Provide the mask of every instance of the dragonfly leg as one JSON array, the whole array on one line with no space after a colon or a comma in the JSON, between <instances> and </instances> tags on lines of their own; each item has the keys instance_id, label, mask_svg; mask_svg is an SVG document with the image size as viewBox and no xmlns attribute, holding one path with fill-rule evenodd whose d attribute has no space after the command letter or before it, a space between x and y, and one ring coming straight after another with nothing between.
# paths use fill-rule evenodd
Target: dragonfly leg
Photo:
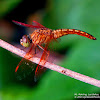
<instances>
[{"instance_id":1,"label":"dragonfly leg","mask_svg":"<svg viewBox=\"0 0 100 100\"><path fill-rule=\"evenodd\" d=\"M44 69L42 70L47 69L43 67L43 66L46 62L49 56L49 50L48 52L46 46L45 48L40 45L38 45L43 51L43 53L40 60L35 72L35 76L37 76L39 72L39 70L40 70ZM42 65L41 67L40 65L41 63Z\"/></svg>"},{"instance_id":2,"label":"dragonfly leg","mask_svg":"<svg viewBox=\"0 0 100 100\"><path fill-rule=\"evenodd\" d=\"M49 54L46 48L45 48L40 45L38 45L40 48L48 54Z\"/></svg>"},{"instance_id":3,"label":"dragonfly leg","mask_svg":"<svg viewBox=\"0 0 100 100\"><path fill-rule=\"evenodd\" d=\"M48 52L46 47L44 48L44 47L42 47L41 45L38 45L43 50L43 53L42 56L46 53L47 54L47 57L46 57L45 61L47 61L48 58L49 56L49 53L50 53L49 51ZM46 46L48 46L46 45ZM40 61L40 62L42 62ZM42 57L41 57L42 58Z\"/></svg>"}]
</instances>

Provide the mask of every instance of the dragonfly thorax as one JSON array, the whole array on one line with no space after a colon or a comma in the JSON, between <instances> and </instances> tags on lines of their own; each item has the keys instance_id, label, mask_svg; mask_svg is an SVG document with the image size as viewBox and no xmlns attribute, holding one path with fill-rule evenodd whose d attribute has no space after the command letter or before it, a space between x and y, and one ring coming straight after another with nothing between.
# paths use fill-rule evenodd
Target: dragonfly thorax
<instances>
[{"instance_id":1,"label":"dragonfly thorax","mask_svg":"<svg viewBox=\"0 0 100 100\"><path fill-rule=\"evenodd\" d=\"M37 44L38 45L39 43L39 45L48 43L48 41L49 43L51 39L52 40L54 36L53 37L52 30L51 29L45 28L41 28L36 30L31 34L30 35L31 40L32 38L32 43L36 45Z\"/></svg>"}]
</instances>

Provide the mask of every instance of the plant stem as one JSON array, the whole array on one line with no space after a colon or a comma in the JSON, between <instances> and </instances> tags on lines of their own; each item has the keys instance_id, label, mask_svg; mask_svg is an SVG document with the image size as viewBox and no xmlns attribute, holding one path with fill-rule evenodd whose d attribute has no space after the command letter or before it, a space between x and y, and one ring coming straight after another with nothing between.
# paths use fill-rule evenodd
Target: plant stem
<instances>
[{"instance_id":1,"label":"plant stem","mask_svg":"<svg viewBox=\"0 0 100 100\"><path fill-rule=\"evenodd\" d=\"M70 70L68 69L66 69L60 66L56 65L52 63L46 62L44 66L45 67L58 72L71 77L81 81L95 86L100 87L100 80L95 79L81 74ZM6 49L11 52L16 54L22 57L24 57L26 54L26 52L8 43L0 39L0 46ZM38 64L40 60L41 59L37 57L33 57L33 58L28 59L33 62Z\"/></svg>"}]
</instances>

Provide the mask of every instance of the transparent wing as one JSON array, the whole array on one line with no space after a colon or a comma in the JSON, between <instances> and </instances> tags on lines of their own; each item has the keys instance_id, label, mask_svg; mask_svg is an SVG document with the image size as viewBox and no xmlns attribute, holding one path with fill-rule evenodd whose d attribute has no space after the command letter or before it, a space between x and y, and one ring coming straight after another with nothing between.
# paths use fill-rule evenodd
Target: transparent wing
<instances>
[{"instance_id":1,"label":"transparent wing","mask_svg":"<svg viewBox=\"0 0 100 100\"><path fill-rule=\"evenodd\" d=\"M36 64L35 64L28 60L29 59L34 56L35 56L36 52L35 54L36 50L35 52L36 48L35 46L35 49L33 44L27 53L24 57L23 59L22 57L22 59L17 66L15 70L16 74L18 79L20 80L24 78L30 74L30 72L31 74L33 70L35 74L35 72ZM26 59L25 60L25 58L26 58Z\"/></svg>"},{"instance_id":2,"label":"transparent wing","mask_svg":"<svg viewBox=\"0 0 100 100\"><path fill-rule=\"evenodd\" d=\"M16 74L16 78L19 80L20 80L27 78L31 73L32 75L33 76L34 76L36 67L37 65L28 60L21 58L23 59L20 64L18 69L15 74ZM33 77L33 78L34 78L35 77Z\"/></svg>"},{"instance_id":3,"label":"transparent wing","mask_svg":"<svg viewBox=\"0 0 100 100\"><path fill-rule=\"evenodd\" d=\"M15 23L15 24L27 27L34 28L46 28L44 26L39 23L35 21L33 21L34 25L27 24L13 20L11 21Z\"/></svg>"},{"instance_id":4,"label":"transparent wing","mask_svg":"<svg viewBox=\"0 0 100 100\"><path fill-rule=\"evenodd\" d=\"M44 67L43 66L46 62L49 55L49 53L48 53L46 48L41 47L42 50L43 48L43 51L40 61L38 65L37 65L32 62L27 59L29 59L37 54L35 53L38 52L39 48L38 47L34 47L34 45L32 45L32 46L25 56L23 59L22 57L22 59L17 66L15 70L16 75L19 80L21 80L25 78L31 74L31 72L32 74L34 70L34 81L37 81L39 78L43 73L44 72L46 71L46 68ZM42 64L42 66L39 65L41 62Z\"/></svg>"},{"instance_id":5,"label":"transparent wing","mask_svg":"<svg viewBox=\"0 0 100 100\"><path fill-rule=\"evenodd\" d=\"M33 21L32 25L38 26L42 28L46 28L46 27L35 21Z\"/></svg>"},{"instance_id":6,"label":"transparent wing","mask_svg":"<svg viewBox=\"0 0 100 100\"><path fill-rule=\"evenodd\" d=\"M45 48L39 45L38 45L42 50L43 48L43 53L41 57L40 61L36 68L35 73L35 80L39 80L38 79L42 74L43 73L45 72L47 68L45 67L43 67L43 66L46 62L49 56L49 51L47 51L47 47L48 43L45 47ZM39 65L41 64L42 66Z\"/></svg>"}]
</instances>

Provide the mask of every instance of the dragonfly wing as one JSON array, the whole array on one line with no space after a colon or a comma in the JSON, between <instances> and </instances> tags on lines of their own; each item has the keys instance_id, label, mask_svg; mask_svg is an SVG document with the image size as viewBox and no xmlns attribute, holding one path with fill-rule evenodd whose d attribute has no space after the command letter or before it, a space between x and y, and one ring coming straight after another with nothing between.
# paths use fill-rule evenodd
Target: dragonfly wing
<instances>
[{"instance_id":1,"label":"dragonfly wing","mask_svg":"<svg viewBox=\"0 0 100 100\"><path fill-rule=\"evenodd\" d=\"M25 27L30 27L30 28L42 28L41 26L38 25L30 25L30 24L25 24L26 23L19 22L14 20L11 21L18 25L25 26ZM43 28L44 28L44 27Z\"/></svg>"},{"instance_id":2,"label":"dragonfly wing","mask_svg":"<svg viewBox=\"0 0 100 100\"><path fill-rule=\"evenodd\" d=\"M18 80L21 80L27 77L32 73L34 72L35 74L35 71L36 65L30 61L23 58L22 59L16 68L19 67L16 72L16 76Z\"/></svg>"},{"instance_id":3,"label":"dragonfly wing","mask_svg":"<svg viewBox=\"0 0 100 100\"><path fill-rule=\"evenodd\" d=\"M47 68L43 67L43 66L46 62L49 56L49 51L48 53L46 46L44 49L41 45L41 48L43 48L43 53L41 57L40 61L37 67L36 66L35 74L35 78L36 80L41 76L43 72L45 72ZM42 66L40 66L41 63ZM40 47L40 46L39 45L39 47Z\"/></svg>"},{"instance_id":4,"label":"dragonfly wing","mask_svg":"<svg viewBox=\"0 0 100 100\"><path fill-rule=\"evenodd\" d=\"M23 79L24 78L28 75L34 70L35 70L36 67L35 64L28 60L29 59L33 57L34 55L35 57L35 50L33 49L37 49L35 48L37 47L33 48L34 45L32 45L32 46L29 51L28 51L24 57L23 59L22 57L22 59L17 66L15 70L15 71L17 75L18 80L19 79Z\"/></svg>"},{"instance_id":5,"label":"dragonfly wing","mask_svg":"<svg viewBox=\"0 0 100 100\"><path fill-rule=\"evenodd\" d=\"M34 20L32 24L38 26L42 28L46 28L46 27L35 21Z\"/></svg>"}]
</instances>

